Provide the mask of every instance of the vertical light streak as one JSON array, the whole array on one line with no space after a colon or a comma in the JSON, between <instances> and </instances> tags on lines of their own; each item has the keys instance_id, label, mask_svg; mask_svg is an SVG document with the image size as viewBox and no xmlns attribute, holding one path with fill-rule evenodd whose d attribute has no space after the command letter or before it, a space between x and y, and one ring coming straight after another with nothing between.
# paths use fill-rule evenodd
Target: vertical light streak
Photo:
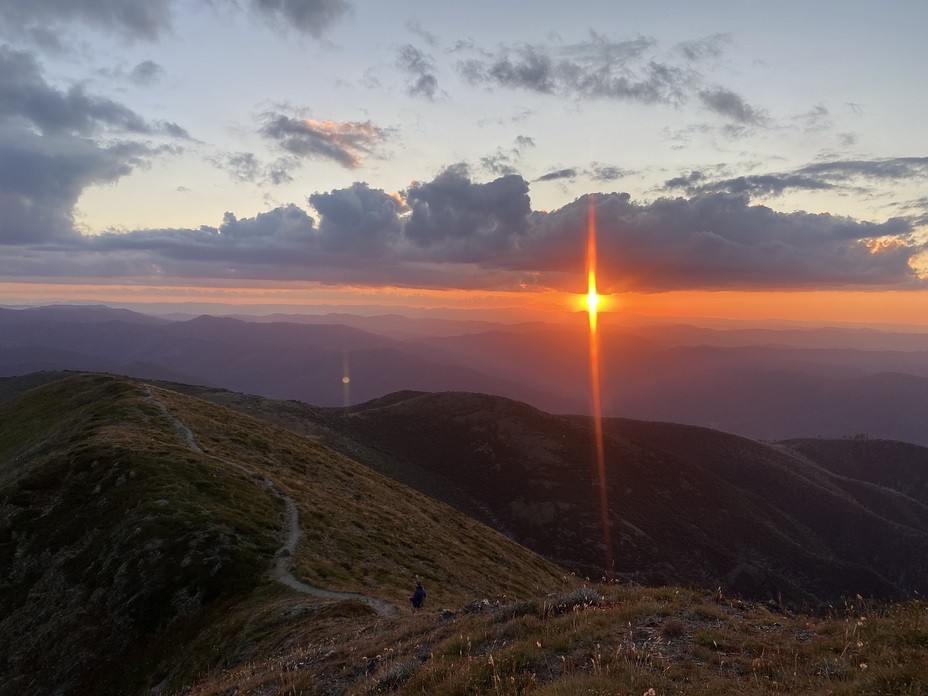
<instances>
[{"instance_id":1,"label":"vertical light streak","mask_svg":"<svg viewBox=\"0 0 928 696\"><path fill-rule=\"evenodd\" d=\"M611 575L613 568L612 539L609 518L608 495L607 496L601 400L600 371L600 347L597 312L599 301L596 284L596 234L595 197L591 193L588 197L587 264L588 290L587 298L590 334L590 378L592 411L602 531L605 551L605 569L607 574Z\"/></svg>"}]
</instances>

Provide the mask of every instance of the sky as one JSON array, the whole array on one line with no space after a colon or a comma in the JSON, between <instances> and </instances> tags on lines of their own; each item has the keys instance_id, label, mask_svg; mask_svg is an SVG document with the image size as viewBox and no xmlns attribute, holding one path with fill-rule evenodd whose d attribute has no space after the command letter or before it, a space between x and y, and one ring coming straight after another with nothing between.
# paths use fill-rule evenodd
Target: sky
<instances>
[{"instance_id":1,"label":"sky","mask_svg":"<svg viewBox=\"0 0 928 696\"><path fill-rule=\"evenodd\" d=\"M229 303L255 308L374 307L556 313L582 308L589 195L594 198L599 287L606 310L651 315L928 324L928 91L926 85L928 4L921 0L749 3L718 0L622 3L599 0L442 3L407 0L379 3L344 0L0 0L0 304L15 305L88 300L121 303Z\"/></svg>"}]
</instances>

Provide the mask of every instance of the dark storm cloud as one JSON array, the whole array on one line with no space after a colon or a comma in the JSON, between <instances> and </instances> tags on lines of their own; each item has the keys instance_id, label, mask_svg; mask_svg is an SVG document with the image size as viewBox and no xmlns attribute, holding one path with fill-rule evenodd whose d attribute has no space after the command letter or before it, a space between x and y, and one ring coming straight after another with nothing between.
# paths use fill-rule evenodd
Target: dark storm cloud
<instances>
[{"instance_id":1,"label":"dark storm cloud","mask_svg":"<svg viewBox=\"0 0 928 696\"><path fill-rule=\"evenodd\" d=\"M494 54L480 53L475 57L458 61L458 71L470 83L581 99L598 98L649 103L677 104L685 101L697 75L687 67L656 59L654 39L643 38L627 41L615 41L594 33L589 41L570 45L525 45L501 48Z\"/></svg>"},{"instance_id":2,"label":"dark storm cloud","mask_svg":"<svg viewBox=\"0 0 928 696\"><path fill-rule=\"evenodd\" d=\"M424 97L433 101L439 92L438 80L435 74L435 66L432 57L410 44L406 44L398 50L397 65L403 72L410 76L410 82L407 86L406 93L415 97Z\"/></svg>"},{"instance_id":3,"label":"dark storm cloud","mask_svg":"<svg viewBox=\"0 0 928 696\"><path fill-rule=\"evenodd\" d=\"M361 165L363 156L375 154L380 146L388 137L390 131L374 126L369 122L364 123L323 121L295 118L280 114L271 113L264 116L264 123L259 132L265 137L276 142L281 148L294 155L307 158L332 160L349 169L357 168Z\"/></svg>"},{"instance_id":4,"label":"dark storm cloud","mask_svg":"<svg viewBox=\"0 0 928 696\"><path fill-rule=\"evenodd\" d=\"M112 100L87 93L83 85L75 85L64 91L52 87L44 79L40 66L31 53L14 50L7 46L0 46L0 119L28 121L45 134L68 133L90 135L105 129L148 135L160 134L181 138L188 137L185 131L175 124L166 122L152 124L130 109Z\"/></svg>"},{"instance_id":5,"label":"dark storm cloud","mask_svg":"<svg viewBox=\"0 0 928 696\"><path fill-rule=\"evenodd\" d=\"M87 237L63 236L37 254L9 244L0 264L4 274L73 275L79 268L92 277L133 273L196 279L244 278L419 287L516 289L527 286L584 292L584 257L589 208L586 196L552 212L531 211L527 183L521 176L504 176L485 183L475 182L462 164L442 170L432 181L414 183L396 195L359 183L308 198L319 219L294 205L284 206L245 219L227 213L220 226L185 230L144 230ZM805 212L784 213L753 204L748 195L722 192L636 203L625 193L595 194L600 288L605 292L689 289L804 289L870 287L920 287L924 284L910 264L926 249L908 220L895 218L879 223ZM83 180L119 177L126 157L114 155L110 168L86 165ZM56 200L51 192L46 198L67 232L70 208L80 185L72 185L71 196Z\"/></svg>"},{"instance_id":6,"label":"dark storm cloud","mask_svg":"<svg viewBox=\"0 0 928 696\"><path fill-rule=\"evenodd\" d=\"M36 27L42 27L72 22L78 22L106 31L113 31L129 38L152 40L163 34L171 28L171 0L0 0L0 20L10 28L21 31Z\"/></svg>"},{"instance_id":7,"label":"dark storm cloud","mask_svg":"<svg viewBox=\"0 0 928 696\"><path fill-rule=\"evenodd\" d=\"M745 125L760 125L766 122L766 117L748 104L743 98L730 90L722 88L718 88L711 90L703 90L699 92L699 99L706 108L738 124Z\"/></svg>"}]
</instances>

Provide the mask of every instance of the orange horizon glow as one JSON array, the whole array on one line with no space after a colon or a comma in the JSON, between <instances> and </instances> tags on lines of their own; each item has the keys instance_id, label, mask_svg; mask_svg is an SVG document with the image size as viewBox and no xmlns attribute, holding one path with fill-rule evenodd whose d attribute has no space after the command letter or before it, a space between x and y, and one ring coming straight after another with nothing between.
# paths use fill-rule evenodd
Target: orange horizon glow
<instances>
[{"instance_id":1,"label":"orange horizon glow","mask_svg":"<svg viewBox=\"0 0 928 696\"><path fill-rule=\"evenodd\" d=\"M591 406L593 421L595 456L599 490L599 503L605 554L605 571L610 577L613 571L612 539L610 527L608 499L607 495L602 415L600 368L599 332L597 319L599 299L596 282L596 233L595 198L591 194L588 198L587 263L588 293L587 298L589 321Z\"/></svg>"},{"instance_id":2,"label":"orange horizon glow","mask_svg":"<svg viewBox=\"0 0 928 696\"><path fill-rule=\"evenodd\" d=\"M246 286L197 286L163 284L14 282L0 280L0 305L24 305L93 302L117 304L176 304L193 303L247 307L254 310L275 305L289 305L298 313L301 306L310 311L315 304L342 305L347 310L354 306L383 304L430 310L480 310L488 314L524 310L551 321L565 321L578 312L589 312L591 296L557 290L521 291L484 291L391 287L331 286L309 283L256 283ZM919 331L928 330L928 292L916 290L795 290L790 291L678 290L658 293L625 293L607 296L597 295L596 312L601 322L661 320L787 322L909 327Z\"/></svg>"}]
</instances>

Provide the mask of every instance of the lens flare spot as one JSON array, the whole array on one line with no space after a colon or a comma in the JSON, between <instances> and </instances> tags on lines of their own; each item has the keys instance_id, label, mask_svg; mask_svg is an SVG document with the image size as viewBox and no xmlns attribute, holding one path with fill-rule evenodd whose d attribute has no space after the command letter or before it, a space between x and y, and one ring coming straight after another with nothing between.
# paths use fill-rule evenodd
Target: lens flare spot
<instances>
[{"instance_id":1,"label":"lens flare spot","mask_svg":"<svg viewBox=\"0 0 928 696\"><path fill-rule=\"evenodd\" d=\"M342 383L345 384L349 384L350 382L350 377L346 376L345 375L342 379Z\"/></svg>"}]
</instances>

